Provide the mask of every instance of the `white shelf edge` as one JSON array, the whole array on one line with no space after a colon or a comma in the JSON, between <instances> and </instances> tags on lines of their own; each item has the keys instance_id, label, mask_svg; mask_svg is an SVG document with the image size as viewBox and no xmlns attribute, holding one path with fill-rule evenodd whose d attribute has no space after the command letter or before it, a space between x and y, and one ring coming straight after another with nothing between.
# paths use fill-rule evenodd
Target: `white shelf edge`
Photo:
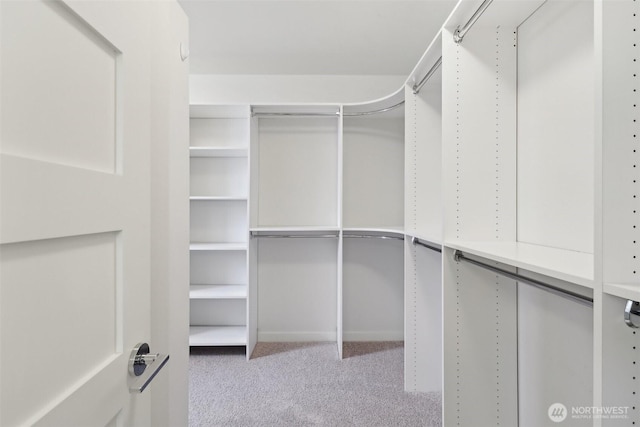
<instances>
[{"instance_id":1,"label":"white shelf edge","mask_svg":"<svg viewBox=\"0 0 640 427\"><path fill-rule=\"evenodd\" d=\"M287 232L303 232L308 231L312 232L327 231L333 231L337 232L340 231L340 228L336 226L285 226L281 227L277 226L271 227L273 226L265 227L260 226L258 227L251 227L249 231L256 232L280 232L278 231Z\"/></svg>"},{"instance_id":2,"label":"white shelf edge","mask_svg":"<svg viewBox=\"0 0 640 427\"><path fill-rule=\"evenodd\" d=\"M391 234L404 236L405 234L404 227L343 227L342 229L343 233L349 234L350 233L364 233Z\"/></svg>"},{"instance_id":3,"label":"white shelf edge","mask_svg":"<svg viewBox=\"0 0 640 427\"><path fill-rule=\"evenodd\" d=\"M636 301L640 301L640 284L634 284L626 283L628 284L612 283L604 283L603 288L604 293L621 298L628 299Z\"/></svg>"},{"instance_id":4,"label":"white shelf edge","mask_svg":"<svg viewBox=\"0 0 640 427\"><path fill-rule=\"evenodd\" d=\"M200 157L223 158L243 158L248 157L248 148L227 147L217 146L208 146L206 147L194 146L189 147L190 157Z\"/></svg>"},{"instance_id":5,"label":"white shelf edge","mask_svg":"<svg viewBox=\"0 0 640 427\"><path fill-rule=\"evenodd\" d=\"M240 242L238 243L211 243L199 242L197 243L190 243L189 251L238 251L247 250L249 244Z\"/></svg>"},{"instance_id":6,"label":"white shelf edge","mask_svg":"<svg viewBox=\"0 0 640 427\"><path fill-rule=\"evenodd\" d=\"M247 201L249 197L245 196L190 196L188 200L195 201Z\"/></svg>"},{"instance_id":7,"label":"white shelf edge","mask_svg":"<svg viewBox=\"0 0 640 427\"><path fill-rule=\"evenodd\" d=\"M445 242L444 246L474 255L554 278L586 287L590 289L594 289L593 268L593 254L584 253L518 242L450 242Z\"/></svg>"},{"instance_id":8,"label":"white shelf edge","mask_svg":"<svg viewBox=\"0 0 640 427\"><path fill-rule=\"evenodd\" d=\"M196 285L190 285L189 299L211 299L215 300L222 299L246 299L248 294L247 285Z\"/></svg>"},{"instance_id":9,"label":"white shelf edge","mask_svg":"<svg viewBox=\"0 0 640 427\"><path fill-rule=\"evenodd\" d=\"M241 104L230 105L226 104L222 105L218 104L189 104L190 115L190 119L206 119L210 118L219 119L250 119L250 109L249 105Z\"/></svg>"},{"instance_id":10,"label":"white shelf edge","mask_svg":"<svg viewBox=\"0 0 640 427\"><path fill-rule=\"evenodd\" d=\"M247 341L247 330L246 326L190 326L189 331L189 346L227 346L246 345Z\"/></svg>"}]
</instances>

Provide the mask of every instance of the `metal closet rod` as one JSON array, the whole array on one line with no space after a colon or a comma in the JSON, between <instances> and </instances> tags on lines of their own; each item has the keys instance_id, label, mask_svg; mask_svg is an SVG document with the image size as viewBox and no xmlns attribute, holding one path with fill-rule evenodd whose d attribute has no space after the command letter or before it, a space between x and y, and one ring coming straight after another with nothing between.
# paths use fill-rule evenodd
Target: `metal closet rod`
<instances>
[{"instance_id":1,"label":"metal closet rod","mask_svg":"<svg viewBox=\"0 0 640 427\"><path fill-rule=\"evenodd\" d=\"M440 56L431 68L420 81L419 83L413 85L413 94L418 94L424 85L433 75L441 65L442 63L442 56Z\"/></svg>"},{"instance_id":2,"label":"metal closet rod","mask_svg":"<svg viewBox=\"0 0 640 427\"><path fill-rule=\"evenodd\" d=\"M389 107L371 111L357 112L347 113L343 113L343 116L347 117L354 116L360 116L377 114L382 113L393 110L393 109L397 108L405 103L405 100L400 101L400 102Z\"/></svg>"},{"instance_id":3,"label":"metal closet rod","mask_svg":"<svg viewBox=\"0 0 640 427\"><path fill-rule=\"evenodd\" d=\"M414 237L413 236L411 241L413 245L417 245L422 246L428 249L441 253L442 249L438 247L434 246L433 246L422 241L418 238Z\"/></svg>"},{"instance_id":4,"label":"metal closet rod","mask_svg":"<svg viewBox=\"0 0 640 427\"><path fill-rule=\"evenodd\" d=\"M404 236L379 235L375 235L353 234L343 234L344 239L345 238L368 238L379 239L400 240L404 240Z\"/></svg>"},{"instance_id":5,"label":"metal closet rod","mask_svg":"<svg viewBox=\"0 0 640 427\"><path fill-rule=\"evenodd\" d=\"M339 111L333 112L254 112L252 109L251 114L252 117L337 117L341 116Z\"/></svg>"},{"instance_id":6,"label":"metal closet rod","mask_svg":"<svg viewBox=\"0 0 640 427\"><path fill-rule=\"evenodd\" d=\"M486 10L492 2L494 0L484 0L480 6L474 13L468 21L462 27L458 26L455 31L453 35L454 40L456 44L460 44L466 34L471 28L479 18Z\"/></svg>"},{"instance_id":7,"label":"metal closet rod","mask_svg":"<svg viewBox=\"0 0 640 427\"><path fill-rule=\"evenodd\" d=\"M337 238L339 234L308 234L310 235L292 234L287 235L285 234L257 234L251 233L251 237L262 238L288 238L286 239L293 238Z\"/></svg>"},{"instance_id":8,"label":"metal closet rod","mask_svg":"<svg viewBox=\"0 0 640 427\"><path fill-rule=\"evenodd\" d=\"M478 261L465 257L461 251L457 250L454 253L454 260L457 262L463 261L493 272L517 281L568 299L578 303L592 307L593 305L593 298L577 293L528 277L523 276L519 274L510 272L506 270Z\"/></svg>"}]
</instances>

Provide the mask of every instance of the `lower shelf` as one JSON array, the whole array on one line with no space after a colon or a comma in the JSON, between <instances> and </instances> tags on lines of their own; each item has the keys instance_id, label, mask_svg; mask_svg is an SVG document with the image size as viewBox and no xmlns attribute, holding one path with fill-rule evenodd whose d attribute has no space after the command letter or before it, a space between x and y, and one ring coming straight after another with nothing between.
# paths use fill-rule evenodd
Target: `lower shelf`
<instances>
[{"instance_id":1,"label":"lower shelf","mask_svg":"<svg viewBox=\"0 0 640 427\"><path fill-rule=\"evenodd\" d=\"M191 326L189 333L189 346L244 346L247 342L247 330L245 326Z\"/></svg>"}]
</instances>

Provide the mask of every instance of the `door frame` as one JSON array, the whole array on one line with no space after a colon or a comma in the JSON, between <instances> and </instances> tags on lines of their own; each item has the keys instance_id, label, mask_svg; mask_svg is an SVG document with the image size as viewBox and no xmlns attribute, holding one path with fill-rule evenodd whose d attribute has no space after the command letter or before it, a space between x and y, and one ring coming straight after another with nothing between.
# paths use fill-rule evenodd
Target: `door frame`
<instances>
[{"instance_id":1,"label":"door frame","mask_svg":"<svg viewBox=\"0 0 640 427\"><path fill-rule=\"evenodd\" d=\"M154 9L156 16L153 38L155 50L151 75L151 206L151 350L170 353L171 359L154 381L160 383L151 388L151 426L169 426L188 425L189 289L189 122L188 59L181 58L182 46L188 46L188 19L177 1L157 3Z\"/></svg>"}]
</instances>

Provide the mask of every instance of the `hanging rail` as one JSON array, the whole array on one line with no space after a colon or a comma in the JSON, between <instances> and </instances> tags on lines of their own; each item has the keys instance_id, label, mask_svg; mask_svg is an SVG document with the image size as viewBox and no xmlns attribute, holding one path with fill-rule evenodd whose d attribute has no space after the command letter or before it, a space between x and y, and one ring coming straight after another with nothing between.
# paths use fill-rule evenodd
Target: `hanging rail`
<instances>
[{"instance_id":1,"label":"hanging rail","mask_svg":"<svg viewBox=\"0 0 640 427\"><path fill-rule=\"evenodd\" d=\"M250 235L255 238L288 238L286 239L293 238L337 238L339 234L256 234L255 232L251 232Z\"/></svg>"},{"instance_id":2,"label":"hanging rail","mask_svg":"<svg viewBox=\"0 0 640 427\"><path fill-rule=\"evenodd\" d=\"M255 112L252 108L251 113L251 117L340 117L340 111L332 112Z\"/></svg>"},{"instance_id":3,"label":"hanging rail","mask_svg":"<svg viewBox=\"0 0 640 427\"><path fill-rule=\"evenodd\" d=\"M493 266L465 257L463 253L458 250L454 251L454 260L457 262L463 261L493 272L517 281L551 293L560 296L564 297L578 303L592 307L593 305L593 298L577 293L534 279Z\"/></svg>"},{"instance_id":4,"label":"hanging rail","mask_svg":"<svg viewBox=\"0 0 640 427\"><path fill-rule=\"evenodd\" d=\"M422 246L428 249L441 253L442 249L436 246L431 245L426 243L422 241L418 238L413 236L411 241L413 245L417 245Z\"/></svg>"},{"instance_id":5,"label":"hanging rail","mask_svg":"<svg viewBox=\"0 0 640 427\"><path fill-rule=\"evenodd\" d=\"M471 28L479 18L486 10L492 2L494 0L484 0L480 6L474 13L468 21L462 27L458 26L455 31L453 35L454 40L456 44L460 44L466 34Z\"/></svg>"},{"instance_id":6,"label":"hanging rail","mask_svg":"<svg viewBox=\"0 0 640 427\"><path fill-rule=\"evenodd\" d=\"M375 235L353 234L343 234L344 239L345 238L370 238L379 239L400 240L404 240L404 236L400 236L380 235Z\"/></svg>"},{"instance_id":7,"label":"hanging rail","mask_svg":"<svg viewBox=\"0 0 640 427\"><path fill-rule=\"evenodd\" d=\"M440 56L431 68L420 81L419 83L413 85L413 94L418 94L424 85L433 75L441 65L442 63L442 56Z\"/></svg>"},{"instance_id":8,"label":"hanging rail","mask_svg":"<svg viewBox=\"0 0 640 427\"><path fill-rule=\"evenodd\" d=\"M354 116L359 116L370 115L387 112L399 107L405 103L404 99L400 102L389 107L384 108L376 110L370 111L359 112L343 113L343 116L347 117Z\"/></svg>"}]
</instances>

